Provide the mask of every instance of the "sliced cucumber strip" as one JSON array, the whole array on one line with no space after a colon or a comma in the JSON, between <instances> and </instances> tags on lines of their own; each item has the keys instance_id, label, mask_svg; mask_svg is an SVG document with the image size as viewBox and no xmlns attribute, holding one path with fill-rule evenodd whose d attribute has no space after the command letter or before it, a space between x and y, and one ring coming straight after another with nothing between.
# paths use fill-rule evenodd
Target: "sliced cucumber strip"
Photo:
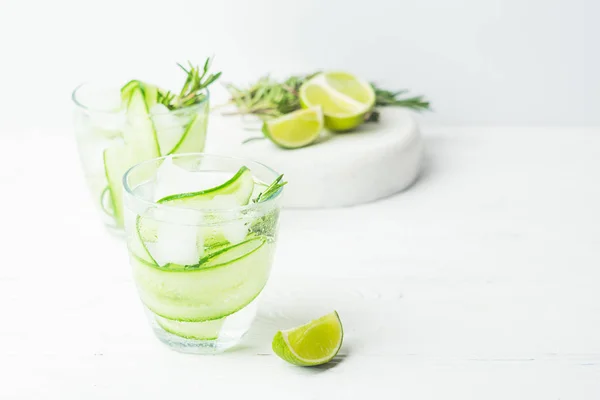
<instances>
[{"instance_id":1,"label":"sliced cucumber strip","mask_svg":"<svg viewBox=\"0 0 600 400\"><path fill-rule=\"evenodd\" d=\"M216 187L199 192L174 195L163 198L158 202L164 204L184 206L197 209L208 208L218 206L213 200L217 195L230 196L234 204L243 205L248 203L254 187L254 180L249 169L242 167L235 176L223 184ZM215 252L215 246L221 247L241 242L246 238L248 231L243 219L229 221L212 221L212 225L202 225L198 226L196 242L199 256L209 255ZM156 251L155 247L149 248L148 243L160 241L158 230L159 223L150 216L138 216L136 220L136 232L130 240L130 249L136 257L152 265L161 266L161 261L151 253ZM162 258L162 262L169 261Z\"/></svg>"},{"instance_id":2,"label":"sliced cucumber strip","mask_svg":"<svg viewBox=\"0 0 600 400\"><path fill-rule=\"evenodd\" d=\"M158 157L161 155L159 142L156 135L156 131L149 112L150 106L147 102L152 100L146 97L148 92L144 85L140 83L135 87L131 89L127 111L129 119L130 125L124 132L124 138L126 143L134 147L135 163ZM151 87L148 91L154 91Z\"/></svg>"},{"instance_id":3,"label":"sliced cucumber strip","mask_svg":"<svg viewBox=\"0 0 600 400\"><path fill-rule=\"evenodd\" d=\"M124 174L131 164L130 163L129 150L127 146L122 143L117 143L104 150L103 154L104 168L110 194L110 201L116 225L119 227L123 226L123 192L121 180Z\"/></svg>"},{"instance_id":4,"label":"sliced cucumber strip","mask_svg":"<svg viewBox=\"0 0 600 400\"><path fill-rule=\"evenodd\" d=\"M271 265L274 246L263 237L257 237L219 251L196 266L185 266L170 264L160 267L136 257L131 257L134 275L143 303L157 315L172 320L196 322L223 318L245 307L259 295L267 281Z\"/></svg>"},{"instance_id":5,"label":"sliced cucumber strip","mask_svg":"<svg viewBox=\"0 0 600 400\"><path fill-rule=\"evenodd\" d=\"M201 260L198 266L201 268L215 268L232 262L242 258L264 245L266 240L262 238L253 238L238 244L227 247L215 252Z\"/></svg>"},{"instance_id":6,"label":"sliced cucumber strip","mask_svg":"<svg viewBox=\"0 0 600 400\"><path fill-rule=\"evenodd\" d=\"M180 139L175 145L167 154L185 153L192 152L203 152L206 137L207 121L208 121L207 114L202 107L187 126L183 134ZM206 107L208 107L208 103L206 103Z\"/></svg>"},{"instance_id":7,"label":"sliced cucumber strip","mask_svg":"<svg viewBox=\"0 0 600 400\"><path fill-rule=\"evenodd\" d=\"M212 201L216 196L221 196L230 195L234 197L238 205L246 205L250 200L254 187L254 180L251 172L248 168L244 166L229 180L221 185L213 188L201 191L188 193L170 195L159 200L158 203L168 203L171 205L197 209L204 209L216 206Z\"/></svg>"},{"instance_id":8,"label":"sliced cucumber strip","mask_svg":"<svg viewBox=\"0 0 600 400\"><path fill-rule=\"evenodd\" d=\"M128 104L131 97L131 94L134 88L138 87L140 85L140 81L136 80L131 80L121 88L121 98L123 102L123 103Z\"/></svg>"},{"instance_id":9,"label":"sliced cucumber strip","mask_svg":"<svg viewBox=\"0 0 600 400\"><path fill-rule=\"evenodd\" d=\"M123 227L123 219L122 178L127 169L136 163L160 156L160 149L153 124L149 116L149 103L156 102L157 88L134 80L127 83L121 90L122 99L127 103L130 126L125 129L123 133L125 143L116 143L105 149L103 153L104 168L110 194L110 202L117 227ZM103 192L102 197L106 196Z\"/></svg>"},{"instance_id":10,"label":"sliced cucumber strip","mask_svg":"<svg viewBox=\"0 0 600 400\"><path fill-rule=\"evenodd\" d=\"M150 217L136 216L135 229L129 239L129 250L134 255L145 262L157 266L161 265L151 253L157 250L150 245L155 245L158 240L158 227L161 222L155 220ZM228 241L223 233L217 227L211 228L212 227L198 226L197 244L198 254L205 258L227 247L232 246L232 243Z\"/></svg>"},{"instance_id":11,"label":"sliced cucumber strip","mask_svg":"<svg viewBox=\"0 0 600 400\"><path fill-rule=\"evenodd\" d=\"M148 84L141 84L140 86L142 89L144 94L144 98L146 106L146 108L149 113L150 108L156 104L157 104L158 96L158 89L156 86Z\"/></svg>"},{"instance_id":12,"label":"sliced cucumber strip","mask_svg":"<svg viewBox=\"0 0 600 400\"><path fill-rule=\"evenodd\" d=\"M106 186L101 193L100 198L100 205L102 209L105 213L106 214L111 217L114 218L115 216L113 208L114 206L111 198L111 194L110 187Z\"/></svg>"},{"instance_id":13,"label":"sliced cucumber strip","mask_svg":"<svg viewBox=\"0 0 600 400\"><path fill-rule=\"evenodd\" d=\"M156 315L156 320L159 326L161 326L165 331L184 338L199 340L213 340L217 339L220 331L225 321L225 318L201 322L187 322L167 319Z\"/></svg>"},{"instance_id":14,"label":"sliced cucumber strip","mask_svg":"<svg viewBox=\"0 0 600 400\"><path fill-rule=\"evenodd\" d=\"M146 244L147 243L157 242L157 223L154 219L146 218L137 215L135 223L135 228L129 241L129 249L132 254L143 261L155 265L159 265L151 254Z\"/></svg>"}]
</instances>

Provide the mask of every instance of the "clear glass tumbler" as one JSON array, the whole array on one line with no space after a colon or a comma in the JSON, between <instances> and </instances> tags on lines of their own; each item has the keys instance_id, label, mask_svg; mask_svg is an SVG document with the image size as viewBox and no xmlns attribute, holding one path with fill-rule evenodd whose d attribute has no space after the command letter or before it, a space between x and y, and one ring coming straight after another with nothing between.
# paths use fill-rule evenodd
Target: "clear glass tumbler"
<instances>
[{"instance_id":1,"label":"clear glass tumbler","mask_svg":"<svg viewBox=\"0 0 600 400\"><path fill-rule=\"evenodd\" d=\"M192 353L217 353L236 345L249 328L257 311L257 300L269 277L275 248L282 189L267 191L268 183L273 182L278 175L275 171L259 163L242 159L201 154L186 154L159 158L141 163L131 168L123 177L126 233L131 266L138 292L155 335L163 342L175 350Z\"/></svg>"},{"instance_id":2,"label":"clear glass tumbler","mask_svg":"<svg viewBox=\"0 0 600 400\"><path fill-rule=\"evenodd\" d=\"M93 200L100 212L106 225L117 230L123 230L122 175L132 166L143 161L165 155L198 152L204 151L209 111L209 95L207 90L204 101L189 107L177 110L170 110L160 104L138 112L126 111L121 105L120 88L109 83L83 83L73 91L72 97L75 107L74 117L75 135L86 181L92 195Z\"/></svg>"}]
</instances>

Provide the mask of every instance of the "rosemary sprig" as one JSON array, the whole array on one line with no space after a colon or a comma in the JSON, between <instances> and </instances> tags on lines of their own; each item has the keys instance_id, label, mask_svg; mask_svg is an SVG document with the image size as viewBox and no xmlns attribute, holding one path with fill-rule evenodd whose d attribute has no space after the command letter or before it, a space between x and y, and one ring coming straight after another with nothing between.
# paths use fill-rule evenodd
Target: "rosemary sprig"
<instances>
[{"instance_id":1,"label":"rosemary sprig","mask_svg":"<svg viewBox=\"0 0 600 400\"><path fill-rule=\"evenodd\" d=\"M281 174L261 193L259 193L257 197L252 202L256 203L262 202L267 200L280 190L287 182L283 181L283 174Z\"/></svg>"},{"instance_id":2,"label":"rosemary sprig","mask_svg":"<svg viewBox=\"0 0 600 400\"><path fill-rule=\"evenodd\" d=\"M274 118L292 112L301 108L298 91L304 82L321 71L312 74L296 76L292 76L283 81L277 81L265 75L249 87L244 89L229 83L224 85L231 95L230 103L236 106L237 111L227 115L238 114L252 114L264 119ZM396 106L408 108L418 111L428 110L430 105L421 95L407 98L401 98L408 90L394 91L384 90L375 85L371 84L375 91L376 97L375 107ZM376 109L365 117L366 121L378 121L379 113Z\"/></svg>"},{"instance_id":3,"label":"rosemary sprig","mask_svg":"<svg viewBox=\"0 0 600 400\"><path fill-rule=\"evenodd\" d=\"M400 96L407 94L409 90L391 91L382 89L372 83L371 83L376 95L375 107L395 106L408 108L417 111L421 111L430 110L430 103L424 99L424 96L416 96L402 99ZM373 111L365 116L365 122L378 122L380 117L380 112L375 108Z\"/></svg>"},{"instance_id":4,"label":"rosemary sprig","mask_svg":"<svg viewBox=\"0 0 600 400\"><path fill-rule=\"evenodd\" d=\"M248 88L242 89L229 83L225 85L226 89L230 92L231 96L230 102L236 106L237 110L237 114L253 114L263 118L267 118L276 117L296 110L300 108L300 102L298 94L299 88L307 77L293 76L280 83L268 76L263 76Z\"/></svg>"},{"instance_id":5,"label":"rosemary sprig","mask_svg":"<svg viewBox=\"0 0 600 400\"><path fill-rule=\"evenodd\" d=\"M375 92L376 98L375 106L399 106L409 108L416 110L429 110L430 106L430 103L424 99L423 95L402 99L398 97L408 93L408 90L392 91L382 89L373 84L371 84Z\"/></svg>"},{"instance_id":6,"label":"rosemary sprig","mask_svg":"<svg viewBox=\"0 0 600 400\"><path fill-rule=\"evenodd\" d=\"M178 94L167 91L159 90L158 97L158 102L166 106L171 110L185 108L201 102L207 97L203 90L213 83L221 76L221 72L214 74L209 74L210 65L212 60L209 56L205 61L201 73L199 66L194 66L188 60L188 69L179 63L177 64L187 75L186 79L182 88Z\"/></svg>"}]
</instances>

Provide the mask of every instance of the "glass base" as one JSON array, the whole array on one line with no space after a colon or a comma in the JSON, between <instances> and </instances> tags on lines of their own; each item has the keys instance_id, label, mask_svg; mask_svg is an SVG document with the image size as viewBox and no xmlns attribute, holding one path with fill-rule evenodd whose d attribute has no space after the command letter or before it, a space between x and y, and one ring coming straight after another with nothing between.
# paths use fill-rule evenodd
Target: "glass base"
<instances>
[{"instance_id":1,"label":"glass base","mask_svg":"<svg viewBox=\"0 0 600 400\"><path fill-rule=\"evenodd\" d=\"M237 345L249 329L257 311L258 298L241 310L220 320L192 323L181 322L162 319L146 308L146 314L156 337L163 343L178 352L196 354L216 354L221 353ZM187 333L211 338L209 339L202 339L183 336Z\"/></svg>"},{"instance_id":2,"label":"glass base","mask_svg":"<svg viewBox=\"0 0 600 400\"><path fill-rule=\"evenodd\" d=\"M227 341L222 339L205 340L201 340L185 338L169 333L157 325L153 329L155 334L159 340L173 350L183 353L208 355L221 353L235 346L241 338Z\"/></svg>"}]
</instances>

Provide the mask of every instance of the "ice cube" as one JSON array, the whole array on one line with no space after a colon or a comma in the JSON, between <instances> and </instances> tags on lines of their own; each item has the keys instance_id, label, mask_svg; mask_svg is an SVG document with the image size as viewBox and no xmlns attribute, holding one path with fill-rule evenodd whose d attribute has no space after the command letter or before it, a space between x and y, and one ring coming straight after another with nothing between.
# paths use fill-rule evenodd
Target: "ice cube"
<instances>
[{"instance_id":1,"label":"ice cube","mask_svg":"<svg viewBox=\"0 0 600 400\"><path fill-rule=\"evenodd\" d=\"M79 94L78 101L88 109L91 110L107 112L114 112L120 110L122 106L121 94L119 88L113 87L100 88L96 87L91 87L87 88L83 88Z\"/></svg>"},{"instance_id":2,"label":"ice cube","mask_svg":"<svg viewBox=\"0 0 600 400\"><path fill-rule=\"evenodd\" d=\"M174 164L172 158L168 156L161 164L157 170L156 177L156 183L154 196L156 201L164 197L175 194L188 193L186 192L194 191L195 186L193 181L190 181L191 177L189 176L190 172Z\"/></svg>"},{"instance_id":3,"label":"ice cube","mask_svg":"<svg viewBox=\"0 0 600 400\"><path fill-rule=\"evenodd\" d=\"M112 137L117 136L118 132L122 131L126 124L127 120L127 116L123 111L107 112L90 111L90 119L92 126L97 132L103 136Z\"/></svg>"},{"instance_id":4,"label":"ice cube","mask_svg":"<svg viewBox=\"0 0 600 400\"><path fill-rule=\"evenodd\" d=\"M222 210L233 210L229 212L218 213L214 215L208 215L204 218L210 222L217 222L221 219L225 219L222 223L218 225L218 229L222 232L223 235L230 243L235 244L242 242L248 234L248 229L242 215L234 210L240 206L237 198L232 195L217 195L205 205L207 209Z\"/></svg>"},{"instance_id":5,"label":"ice cube","mask_svg":"<svg viewBox=\"0 0 600 400\"><path fill-rule=\"evenodd\" d=\"M150 108L150 112L152 115L161 114L167 114L171 111L168 108L168 107L161 103L157 103Z\"/></svg>"},{"instance_id":6,"label":"ice cube","mask_svg":"<svg viewBox=\"0 0 600 400\"><path fill-rule=\"evenodd\" d=\"M155 104L150 110L150 111L161 149L165 153L169 153L177 146L184 134L187 121L178 116L170 111L167 107L162 104Z\"/></svg>"},{"instance_id":7,"label":"ice cube","mask_svg":"<svg viewBox=\"0 0 600 400\"><path fill-rule=\"evenodd\" d=\"M222 225L220 228L225 238L232 244L237 244L243 241L246 237L248 233L248 229L246 225L244 220L240 219L239 220L235 220Z\"/></svg>"},{"instance_id":8,"label":"ice cube","mask_svg":"<svg viewBox=\"0 0 600 400\"><path fill-rule=\"evenodd\" d=\"M238 201L236 197L232 195L218 195L213 197L213 199L207 204L206 208L215 209L220 209L225 210L239 207Z\"/></svg>"},{"instance_id":9,"label":"ice cube","mask_svg":"<svg viewBox=\"0 0 600 400\"><path fill-rule=\"evenodd\" d=\"M157 170L155 192L154 196L156 201L164 197L175 194L195 192L209 189L222 184L230 178L231 174L224 173L202 172L191 172L175 164L171 157L165 159Z\"/></svg>"},{"instance_id":10,"label":"ice cube","mask_svg":"<svg viewBox=\"0 0 600 400\"><path fill-rule=\"evenodd\" d=\"M125 114L121 108L121 101L120 90L116 88L83 88L79 94L78 99L82 105L88 109L91 125L94 129L104 136L114 136L114 133L120 131L126 122L126 118Z\"/></svg>"},{"instance_id":11,"label":"ice cube","mask_svg":"<svg viewBox=\"0 0 600 400\"><path fill-rule=\"evenodd\" d=\"M165 105L159 103L151 107L150 112L153 121L157 131L161 131L177 129L183 133L184 127L187 121L169 110Z\"/></svg>"},{"instance_id":12,"label":"ice cube","mask_svg":"<svg viewBox=\"0 0 600 400\"><path fill-rule=\"evenodd\" d=\"M177 224L159 221L157 228L157 240L152 249L151 248L152 255L159 264L174 263L184 265L192 265L198 263L200 256L197 244L197 236L199 230L197 226Z\"/></svg>"}]
</instances>

